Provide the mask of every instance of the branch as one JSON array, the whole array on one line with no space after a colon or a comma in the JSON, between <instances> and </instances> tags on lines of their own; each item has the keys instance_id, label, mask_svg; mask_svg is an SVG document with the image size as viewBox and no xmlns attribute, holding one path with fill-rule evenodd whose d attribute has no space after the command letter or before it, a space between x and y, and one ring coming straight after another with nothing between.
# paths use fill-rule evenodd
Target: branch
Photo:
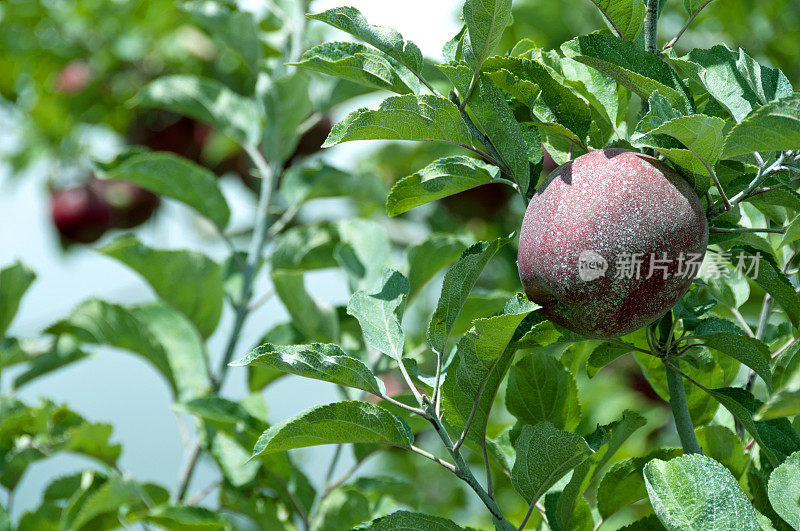
<instances>
[{"instance_id":1,"label":"branch","mask_svg":"<svg viewBox=\"0 0 800 531\"><path fill-rule=\"evenodd\" d=\"M712 233L765 233L784 234L786 229L760 228L736 227L732 228L713 227L709 227L709 232Z\"/></svg>"},{"instance_id":2,"label":"branch","mask_svg":"<svg viewBox=\"0 0 800 531\"><path fill-rule=\"evenodd\" d=\"M644 24L644 43L646 51L654 54L659 55L659 51L657 47L657 32L658 16L659 0L646 0L646 6Z\"/></svg>"},{"instance_id":3,"label":"branch","mask_svg":"<svg viewBox=\"0 0 800 531\"><path fill-rule=\"evenodd\" d=\"M502 531L513 531L516 529L503 515L493 496L490 495L477 481L471 470L460 455L454 451L454 445L449 435L439 419L436 415L434 406L431 402L426 400L426 417L432 424L436 432L453 458L455 463L455 474L467 483L470 487L478 496L491 513L495 522L496 527Z\"/></svg>"},{"instance_id":4,"label":"branch","mask_svg":"<svg viewBox=\"0 0 800 531\"><path fill-rule=\"evenodd\" d=\"M690 454L695 453L702 454L702 451L696 438L689 411L682 379L681 375L673 369L671 365L665 362L665 368L670 397L670 405L675 421L677 431L683 447L684 453Z\"/></svg>"},{"instance_id":5,"label":"branch","mask_svg":"<svg viewBox=\"0 0 800 531\"><path fill-rule=\"evenodd\" d=\"M712 0L708 0L700 6L690 17L685 24L678 33L663 49L665 51L670 48L673 47L699 14Z\"/></svg>"}]
</instances>

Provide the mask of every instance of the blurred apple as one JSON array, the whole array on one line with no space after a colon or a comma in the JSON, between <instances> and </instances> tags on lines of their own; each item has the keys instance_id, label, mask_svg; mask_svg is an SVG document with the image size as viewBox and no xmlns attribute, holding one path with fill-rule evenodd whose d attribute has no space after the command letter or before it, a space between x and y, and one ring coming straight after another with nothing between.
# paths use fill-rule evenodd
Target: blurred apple
<instances>
[{"instance_id":1,"label":"blurred apple","mask_svg":"<svg viewBox=\"0 0 800 531\"><path fill-rule=\"evenodd\" d=\"M88 185L109 205L112 211L111 223L114 228L127 229L137 227L150 219L160 204L159 196L135 184L122 181L92 179Z\"/></svg>"},{"instance_id":2,"label":"blurred apple","mask_svg":"<svg viewBox=\"0 0 800 531\"><path fill-rule=\"evenodd\" d=\"M73 94L81 91L92 81L92 73L91 68L87 62L83 60L73 60L68 63L56 74L55 87L56 91L65 94Z\"/></svg>"},{"instance_id":3,"label":"blurred apple","mask_svg":"<svg viewBox=\"0 0 800 531\"><path fill-rule=\"evenodd\" d=\"M89 184L83 185L53 192L51 196L51 214L54 225L65 242L72 243L91 243L97 240L110 228L113 214L110 206Z\"/></svg>"}]
</instances>

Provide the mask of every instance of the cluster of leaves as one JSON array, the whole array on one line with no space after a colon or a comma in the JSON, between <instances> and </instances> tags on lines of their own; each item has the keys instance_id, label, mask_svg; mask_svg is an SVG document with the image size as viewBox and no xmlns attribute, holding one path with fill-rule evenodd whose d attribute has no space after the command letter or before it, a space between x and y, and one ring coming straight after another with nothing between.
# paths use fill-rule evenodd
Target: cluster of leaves
<instances>
[{"instance_id":1,"label":"cluster of leaves","mask_svg":"<svg viewBox=\"0 0 800 531\"><path fill-rule=\"evenodd\" d=\"M133 105L167 109L203 121L234 139L251 158L262 181L259 212L244 253L234 241L230 258L223 265L198 252L154 249L127 235L99 249L139 273L157 296L153 302L128 307L91 299L47 329L45 350L7 336L0 350L0 367L21 365L14 387L81 359L93 344L108 345L140 355L165 377L179 410L195 418L198 438L181 485L173 498L161 487L128 479L115 465L120 449L109 442L109 430L48 401L35 408L10 398L0 402L0 481L12 492L29 462L62 450L94 457L104 468L58 479L46 489L42 505L21 517L21 530L55 526L100 529L140 520L168 528L207 527L349 529L461 529L457 523L425 512L445 512L428 483L462 482L487 508L470 523L508 529L541 526L580 529L631 523L631 529L797 529L800 467L800 346L792 337L800 322L795 260L800 231L800 203L794 182L800 172L800 97L783 74L725 46L661 56L643 51L644 4L639 0L595 2L610 29L571 39L556 50L543 50L527 39L496 55L512 13L510 0L467 0L463 9L464 28L444 47L445 64L432 68L415 45L390 28L372 26L355 8L336 8L310 17L354 36L359 42L329 42L306 49L302 29L303 2L277 2L279 58L265 54L259 21L224 2L205 2L209 33L252 61L252 94L210 78L174 74L154 80L132 100ZM523 295L504 291L493 278L508 271L511 236L501 232L480 242L465 233L434 233L408 243L402 222L425 214L380 221L373 208L384 201L390 217L491 182L510 187L523 207L535 189L543 164L543 146L558 163L593 149L609 147L650 150L674 166L703 197L714 225L709 254L761 253L758 278L701 276L675 310L677 337L665 356L647 329L615 341L589 341L547 322ZM376 179L319 163L282 168L311 117L373 89L395 92L375 109L358 109L333 128L327 146L355 140L406 140L441 143L452 151L398 181L388 193ZM100 167L105 178L127 180L187 205L224 233L232 213L212 172L176 155L136 150ZM670 399L664 364L681 373L689 410L703 455L683 455L658 433L668 422L660 409L635 403L595 416L599 373L619 370L632 355L636 368L659 398ZM258 299L254 278L265 270L291 320L267 331L260 347L231 365L247 368L250 396L237 402L220 394L244 323ZM312 408L270 427L260 392L286 373L336 384L344 400ZM330 267L344 272L352 294L346 307L329 307L306 290L305 273ZM34 274L18 263L2 271L0 282L0 331L4 334ZM338 445L325 485L317 491L287 451L322 444ZM217 512L187 497L195 461L207 452L219 467ZM349 197L365 216L300 224L294 219L306 203L325 197ZM356 467L377 454L397 473L331 479L344 445L351 445ZM211 370L206 344L228 303L237 316L218 370ZM440 298L425 297L435 278L441 281ZM442 476L416 470L420 460L429 462ZM758 325L744 317L755 304ZM747 229L774 230L764 238ZM307 70L340 78L309 77ZM690 15L701 6L686 2Z\"/></svg>"}]
</instances>

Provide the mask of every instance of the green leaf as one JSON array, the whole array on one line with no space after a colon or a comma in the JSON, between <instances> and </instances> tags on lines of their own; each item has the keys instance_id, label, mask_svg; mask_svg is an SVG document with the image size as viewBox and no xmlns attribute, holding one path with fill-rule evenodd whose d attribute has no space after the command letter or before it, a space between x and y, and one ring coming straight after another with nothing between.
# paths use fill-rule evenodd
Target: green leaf
<instances>
[{"instance_id":1,"label":"green leaf","mask_svg":"<svg viewBox=\"0 0 800 531\"><path fill-rule=\"evenodd\" d=\"M488 77L498 86L529 107L540 120L555 122L567 128L581 143L586 138L591 122L591 113L588 103L576 95L574 91L566 85L567 81L556 72L537 61L519 57L490 57L483 66ZM543 103L549 112L543 113L541 107Z\"/></svg>"},{"instance_id":2,"label":"green leaf","mask_svg":"<svg viewBox=\"0 0 800 531\"><path fill-rule=\"evenodd\" d=\"M230 526L220 513L203 507L188 505L181 505L177 506L157 506L142 516L142 520L155 524L166 530L183 531L203 530L210 531L226 529Z\"/></svg>"},{"instance_id":3,"label":"green leaf","mask_svg":"<svg viewBox=\"0 0 800 531\"><path fill-rule=\"evenodd\" d=\"M131 100L131 105L153 108L162 108L206 122L240 142L252 146L257 145L261 138L261 123L255 102L234 92L218 81L186 75L173 75L159 78L150 83Z\"/></svg>"},{"instance_id":4,"label":"green leaf","mask_svg":"<svg viewBox=\"0 0 800 531\"><path fill-rule=\"evenodd\" d=\"M145 246L133 234L119 237L99 251L123 263L144 277L160 298L184 314L193 322L204 337L210 336L216 328L222 312L223 302L222 274L220 266L204 254L186 250L158 250Z\"/></svg>"},{"instance_id":5,"label":"green leaf","mask_svg":"<svg viewBox=\"0 0 800 531\"><path fill-rule=\"evenodd\" d=\"M541 352L524 357L510 369L506 398L506 407L520 422L533 425L543 421L548 421L559 429L574 430L580 421L581 410L578 398L578 390L573 376L562 363L547 353Z\"/></svg>"},{"instance_id":6,"label":"green leaf","mask_svg":"<svg viewBox=\"0 0 800 531\"><path fill-rule=\"evenodd\" d=\"M630 41L634 41L641 30L644 22L645 6L643 0L591 0L602 13L608 24L626 40Z\"/></svg>"},{"instance_id":7,"label":"green leaf","mask_svg":"<svg viewBox=\"0 0 800 531\"><path fill-rule=\"evenodd\" d=\"M75 342L66 338L61 338L53 343L49 349L32 357L29 361L28 360L27 353L21 350L19 351L27 357L20 360L29 362L25 371L15 377L13 384L14 389L18 389L27 383L39 377L50 373L70 364L82 360L88 355L76 346ZM0 358L4 356L5 343L0 342ZM4 364L0 362L0 369Z\"/></svg>"},{"instance_id":8,"label":"green leaf","mask_svg":"<svg viewBox=\"0 0 800 531\"><path fill-rule=\"evenodd\" d=\"M444 347L458 316L478 277L489 261L500 248L508 242L510 238L499 238L490 242L480 242L468 248L446 274L438 303L427 330L427 340L434 352L443 353Z\"/></svg>"},{"instance_id":9,"label":"green leaf","mask_svg":"<svg viewBox=\"0 0 800 531\"><path fill-rule=\"evenodd\" d=\"M262 147L266 159L274 163L283 162L295 151L302 132L301 127L313 112L314 108L309 95L309 76L298 68L291 72L277 77L271 77L265 71L259 75L256 85L256 93L264 116L265 128L264 126Z\"/></svg>"},{"instance_id":10,"label":"green leaf","mask_svg":"<svg viewBox=\"0 0 800 531\"><path fill-rule=\"evenodd\" d=\"M365 291L357 291L351 298L347 308L348 314L353 316L359 321L365 338L374 348L400 362L403 354L404 335L401 325L401 321L409 288L408 280L401 273L389 269L385 269L381 280L372 293Z\"/></svg>"},{"instance_id":11,"label":"green leaf","mask_svg":"<svg viewBox=\"0 0 800 531\"><path fill-rule=\"evenodd\" d=\"M456 261L468 245L461 238L445 233L441 234L434 234L421 243L408 248L406 252L408 265L409 295L409 300L432 278L442 269Z\"/></svg>"},{"instance_id":12,"label":"green leaf","mask_svg":"<svg viewBox=\"0 0 800 531\"><path fill-rule=\"evenodd\" d=\"M756 415L756 419L763 420L779 419L783 417L791 417L796 415L800 415L800 369L795 369L794 374L788 376L786 383L775 392L766 402Z\"/></svg>"},{"instance_id":13,"label":"green leaf","mask_svg":"<svg viewBox=\"0 0 800 531\"><path fill-rule=\"evenodd\" d=\"M637 147L664 147L661 143L652 138L656 135L666 135L676 139L689 149L694 155L712 167L717 163L721 154L724 140L723 131L725 127L725 122L722 118L706 116L699 113L694 115L678 117L663 123L644 134L634 134L631 138L631 143ZM708 176L707 169L702 172Z\"/></svg>"},{"instance_id":14,"label":"green leaf","mask_svg":"<svg viewBox=\"0 0 800 531\"><path fill-rule=\"evenodd\" d=\"M782 418L770 420L754 420L754 416L763 404L744 389L734 388L722 388L707 391L718 401L738 420L759 445L760 451L774 467L781 463L787 456L800 449L800 437L786 418Z\"/></svg>"},{"instance_id":15,"label":"green leaf","mask_svg":"<svg viewBox=\"0 0 800 531\"><path fill-rule=\"evenodd\" d=\"M142 486L132 480L117 478L111 478L86 498L71 524L71 529L80 529L96 518L109 513L115 516L120 511L129 506L144 505L143 499L146 494Z\"/></svg>"},{"instance_id":16,"label":"green leaf","mask_svg":"<svg viewBox=\"0 0 800 531\"><path fill-rule=\"evenodd\" d=\"M254 457L278 451L324 444L349 443L380 443L393 445L406 446L413 442L413 434L405 421L382 408L365 402L353 401L345 401L314 407L271 428L262 434L255 446L253 453Z\"/></svg>"},{"instance_id":17,"label":"green leaf","mask_svg":"<svg viewBox=\"0 0 800 531\"><path fill-rule=\"evenodd\" d=\"M385 516L375 519L371 523L355 528L359 531L394 531L398 530L409 531L463 531L463 528L451 521L437 516L433 516L421 513L399 510Z\"/></svg>"},{"instance_id":18,"label":"green leaf","mask_svg":"<svg viewBox=\"0 0 800 531\"><path fill-rule=\"evenodd\" d=\"M0 531L11 531L11 521L9 516L5 508L0 504Z\"/></svg>"},{"instance_id":19,"label":"green leaf","mask_svg":"<svg viewBox=\"0 0 800 531\"><path fill-rule=\"evenodd\" d=\"M180 201L212 221L220 228L224 228L229 221L230 211L227 202L222 194L215 176L211 171L188 160L168 152L157 152L151 153L141 152L122 156L104 169L108 177L112 179L132 182L160 195Z\"/></svg>"},{"instance_id":20,"label":"green leaf","mask_svg":"<svg viewBox=\"0 0 800 531\"><path fill-rule=\"evenodd\" d=\"M97 300L89 300L77 307L68 318L57 323L47 329L46 333L57 335L69 335L81 342L114 346L140 355L154 366L166 379L176 394L183 397L201 394L209 386L203 342L196 330L183 316L165 305L157 303L128 308Z\"/></svg>"},{"instance_id":21,"label":"green leaf","mask_svg":"<svg viewBox=\"0 0 800 531\"><path fill-rule=\"evenodd\" d=\"M56 335L69 335L84 343L111 345L141 355L162 373L174 389L174 382L164 349L152 332L145 327L128 309L96 299L92 299L80 304L69 317L49 327L44 333Z\"/></svg>"},{"instance_id":22,"label":"green leaf","mask_svg":"<svg viewBox=\"0 0 800 531\"><path fill-rule=\"evenodd\" d=\"M304 276L302 271L275 270L272 274L273 283L275 290L292 319L293 324L311 341L332 342L337 341L339 330L338 318L334 308L313 299L306 290L304 284Z\"/></svg>"},{"instance_id":23,"label":"green leaf","mask_svg":"<svg viewBox=\"0 0 800 531\"><path fill-rule=\"evenodd\" d=\"M534 426L523 425L519 436L515 444L516 458L512 471L511 479L514 487L523 497L527 503L533 504L562 477L582 462L593 452L582 437L576 434L557 429L547 421Z\"/></svg>"},{"instance_id":24,"label":"green leaf","mask_svg":"<svg viewBox=\"0 0 800 531\"><path fill-rule=\"evenodd\" d=\"M348 486L333 489L322 499L311 521L310 531L322 531L336 529L352 529L357 525L373 517L372 505L366 495L355 488Z\"/></svg>"},{"instance_id":25,"label":"green leaf","mask_svg":"<svg viewBox=\"0 0 800 531\"><path fill-rule=\"evenodd\" d=\"M499 43L505 29L511 21L512 9L512 0L466 0L463 6L463 19L467 29L463 43L463 51L465 58L474 72L479 72L485 59L490 56ZM462 91L462 95L467 93Z\"/></svg>"},{"instance_id":26,"label":"green leaf","mask_svg":"<svg viewBox=\"0 0 800 531\"><path fill-rule=\"evenodd\" d=\"M463 156L454 156L440 159L415 173L399 180L391 190L387 199L386 207L387 213L391 216L396 216L421 205L473 188L492 181L498 177L500 173L498 168L474 158Z\"/></svg>"},{"instance_id":27,"label":"green leaf","mask_svg":"<svg viewBox=\"0 0 800 531\"><path fill-rule=\"evenodd\" d=\"M599 427L585 438L593 452L591 456L575 468L569 482L564 488L558 500L557 513L558 523L565 529L569 527L576 513L580 508L579 502L583 494L616 453L634 432L646 425L646 419L634 411L624 410L621 420Z\"/></svg>"},{"instance_id":28,"label":"green leaf","mask_svg":"<svg viewBox=\"0 0 800 531\"><path fill-rule=\"evenodd\" d=\"M340 220L337 225L341 242L334 251L334 256L339 265L348 274L351 286L354 290L370 288L376 284L380 279L384 270L391 261L391 245L385 228L378 222L360 218Z\"/></svg>"},{"instance_id":29,"label":"green leaf","mask_svg":"<svg viewBox=\"0 0 800 531\"><path fill-rule=\"evenodd\" d=\"M329 147L346 141L379 139L388 140L421 140L438 141L460 145L471 145L471 137L455 105L448 100L431 95L406 95L390 97L383 101L378 110L361 109L353 112L334 126L323 147Z\"/></svg>"},{"instance_id":30,"label":"green leaf","mask_svg":"<svg viewBox=\"0 0 800 531\"><path fill-rule=\"evenodd\" d=\"M740 48L738 54L723 45L717 45L709 49L694 49L688 55L672 60L675 65L682 70L685 75L705 88L713 98L729 112L736 122L740 122L752 112L762 105L781 97L789 95L792 91L792 87L785 75L777 69L772 69L758 64Z\"/></svg>"},{"instance_id":31,"label":"green leaf","mask_svg":"<svg viewBox=\"0 0 800 531\"><path fill-rule=\"evenodd\" d=\"M561 46L565 55L589 66L608 76L635 93L645 101L657 90L666 98L672 106L686 113L693 109L688 92L675 72L666 63L656 56L638 48L635 43L623 41L610 35L592 34L578 37Z\"/></svg>"},{"instance_id":32,"label":"green leaf","mask_svg":"<svg viewBox=\"0 0 800 531\"><path fill-rule=\"evenodd\" d=\"M757 531L761 529L757 513L731 473L723 466L711 458L696 454L690 454L664 461L655 459L645 466L644 474L648 495L655 513L667 529L674 530L688 529L716 531L725 530L737 531L748 530Z\"/></svg>"},{"instance_id":33,"label":"green leaf","mask_svg":"<svg viewBox=\"0 0 800 531\"><path fill-rule=\"evenodd\" d=\"M800 142L800 92L796 92L769 103L758 109L732 128L726 138L722 158L726 159L754 152L763 152L796 149Z\"/></svg>"},{"instance_id":34,"label":"green leaf","mask_svg":"<svg viewBox=\"0 0 800 531\"><path fill-rule=\"evenodd\" d=\"M387 90L401 94L407 94L415 92L406 82L399 71L403 67L380 52L358 43L346 42L329 42L312 48L304 53L296 65L311 70L334 76L379 90Z\"/></svg>"},{"instance_id":35,"label":"green leaf","mask_svg":"<svg viewBox=\"0 0 800 531\"><path fill-rule=\"evenodd\" d=\"M164 350L179 400L184 400L205 394L211 386L207 356L202 338L193 325L181 314L161 303L149 303L130 308L131 313L147 331L151 333Z\"/></svg>"},{"instance_id":36,"label":"green leaf","mask_svg":"<svg viewBox=\"0 0 800 531\"><path fill-rule=\"evenodd\" d=\"M306 270L332 268L338 266L333 256L335 247L339 244L338 231L328 223L306 224L290 228L277 236L271 256L272 267L276 270Z\"/></svg>"},{"instance_id":37,"label":"green leaf","mask_svg":"<svg viewBox=\"0 0 800 531\"><path fill-rule=\"evenodd\" d=\"M771 473L768 485L768 494L771 505L780 516L795 529L800 528L800 452L796 452L789 457Z\"/></svg>"},{"instance_id":38,"label":"green leaf","mask_svg":"<svg viewBox=\"0 0 800 531\"><path fill-rule=\"evenodd\" d=\"M694 429L700 447L705 455L719 462L729 469L737 480L742 477L750 464L750 460L741 439L728 428L724 426L714 425L706 425Z\"/></svg>"},{"instance_id":39,"label":"green leaf","mask_svg":"<svg viewBox=\"0 0 800 531\"><path fill-rule=\"evenodd\" d=\"M318 20L344 31L377 48L402 64L417 74L421 73L424 65L423 57L419 49L414 43L404 41L402 36L394 29L369 24L361 12L352 7L337 7L318 14L307 15L310 19Z\"/></svg>"},{"instance_id":40,"label":"green leaf","mask_svg":"<svg viewBox=\"0 0 800 531\"><path fill-rule=\"evenodd\" d=\"M20 262L17 262L12 265L0 270L0 338L4 335L12 321L18 309L21 299L36 277L35 273Z\"/></svg>"},{"instance_id":41,"label":"green leaf","mask_svg":"<svg viewBox=\"0 0 800 531\"><path fill-rule=\"evenodd\" d=\"M480 443L483 437L483 428L488 421L493 402L505 374L514 357L515 347L512 343L516 331L523 319L538 306L530 302L521 293L509 300L501 314L493 317L474 319L472 328L461 338L458 344L455 357L451 363L442 387L443 411L449 424L462 431L475 407L474 418L468 433L470 440Z\"/></svg>"},{"instance_id":42,"label":"green leaf","mask_svg":"<svg viewBox=\"0 0 800 531\"><path fill-rule=\"evenodd\" d=\"M646 497L647 492L643 475L643 470L646 464L654 459L669 460L682 454L681 448L664 448L652 451L647 456L627 458L616 463L604 474L597 487L596 497L598 510L602 518L605 519L627 506Z\"/></svg>"},{"instance_id":43,"label":"green leaf","mask_svg":"<svg viewBox=\"0 0 800 531\"><path fill-rule=\"evenodd\" d=\"M628 347L613 343L602 343L593 350L587 361L587 373L591 379L606 365L612 362L618 358L634 350L633 346Z\"/></svg>"},{"instance_id":44,"label":"green leaf","mask_svg":"<svg viewBox=\"0 0 800 531\"><path fill-rule=\"evenodd\" d=\"M384 392L383 385L361 361L346 354L338 345L330 344L286 345L286 346L267 344L255 349L244 358L230 364L237 367L252 366L274 369L305 377L312 378L367 391L380 397Z\"/></svg>"},{"instance_id":45,"label":"green leaf","mask_svg":"<svg viewBox=\"0 0 800 531\"><path fill-rule=\"evenodd\" d=\"M385 200L386 192L384 183L375 175L366 175L353 171L344 171L323 163L308 165L294 165L287 169L282 180L280 191L290 205L296 207L307 201L319 198L336 197L346 197L354 200L375 203L381 203Z\"/></svg>"},{"instance_id":46,"label":"green leaf","mask_svg":"<svg viewBox=\"0 0 800 531\"><path fill-rule=\"evenodd\" d=\"M736 359L755 371L765 382L770 389L772 385L772 376L770 366L771 352L760 340L739 333L727 332L721 332L708 335L699 335L704 345Z\"/></svg>"},{"instance_id":47,"label":"green leaf","mask_svg":"<svg viewBox=\"0 0 800 531\"><path fill-rule=\"evenodd\" d=\"M473 121L489 139L500 155L508 169L511 177L524 193L528 190L530 178L530 163L528 154L530 147L524 135L523 130L509 106L504 95L485 74L481 74L478 78L471 98L467 104ZM449 78L463 99L469 90L472 74L471 69L464 64L451 63L446 65L439 65L439 69Z\"/></svg>"},{"instance_id":48,"label":"green leaf","mask_svg":"<svg viewBox=\"0 0 800 531\"><path fill-rule=\"evenodd\" d=\"M730 261L735 267L740 260L744 260L744 271L755 260L758 265L758 269L753 271L752 275L747 276L769 293L785 312L795 326L800 325L800 297L780 267L775 261L772 255L767 254L749 246L735 246L730 249Z\"/></svg>"}]
</instances>

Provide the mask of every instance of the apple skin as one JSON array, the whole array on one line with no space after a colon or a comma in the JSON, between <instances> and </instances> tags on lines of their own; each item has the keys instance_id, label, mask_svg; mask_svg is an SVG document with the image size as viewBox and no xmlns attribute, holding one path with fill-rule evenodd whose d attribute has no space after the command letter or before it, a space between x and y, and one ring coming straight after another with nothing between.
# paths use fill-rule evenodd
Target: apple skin
<instances>
[{"instance_id":1,"label":"apple skin","mask_svg":"<svg viewBox=\"0 0 800 531\"><path fill-rule=\"evenodd\" d=\"M83 185L51 193L51 215L55 226L64 241L68 243L91 243L99 239L111 226L113 213L111 208L96 191L87 185Z\"/></svg>"},{"instance_id":2,"label":"apple skin","mask_svg":"<svg viewBox=\"0 0 800 531\"><path fill-rule=\"evenodd\" d=\"M708 224L700 201L690 185L672 169L652 157L621 149L608 149L590 152L558 168L547 177L531 199L522 224L518 257L519 272L528 297L542 306L544 315L557 324L587 337L608 338L624 335L649 324L670 310L689 288L694 275L679 274L681 253L685 258L692 254L704 256L708 240ZM600 255L609 266L604 275L588 280L581 279L578 260L584 251L592 251ZM641 278L617 278L617 258L641 253ZM649 279L651 255L658 260L664 259L665 252L667 277L658 269Z\"/></svg>"}]
</instances>

